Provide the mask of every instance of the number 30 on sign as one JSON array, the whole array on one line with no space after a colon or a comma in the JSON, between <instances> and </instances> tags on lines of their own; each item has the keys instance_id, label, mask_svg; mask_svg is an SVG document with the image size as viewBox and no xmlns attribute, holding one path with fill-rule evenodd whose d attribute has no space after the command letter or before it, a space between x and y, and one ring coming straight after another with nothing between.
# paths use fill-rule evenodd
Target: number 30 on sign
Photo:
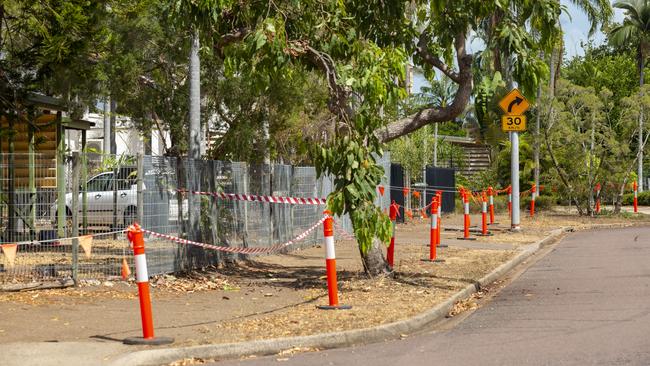
<instances>
[{"instance_id":1,"label":"number 30 on sign","mask_svg":"<svg viewBox=\"0 0 650 366\"><path fill-rule=\"evenodd\" d=\"M506 115L501 117L502 125L502 130L505 132L515 131L516 132L526 131L526 115Z\"/></svg>"}]
</instances>

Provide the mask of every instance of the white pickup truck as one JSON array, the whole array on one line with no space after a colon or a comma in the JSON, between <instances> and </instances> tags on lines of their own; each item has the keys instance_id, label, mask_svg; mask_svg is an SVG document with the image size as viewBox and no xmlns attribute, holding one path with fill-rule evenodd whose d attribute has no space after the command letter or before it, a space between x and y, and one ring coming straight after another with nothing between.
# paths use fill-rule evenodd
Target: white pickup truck
<instances>
[{"instance_id":1,"label":"white pickup truck","mask_svg":"<svg viewBox=\"0 0 650 366\"><path fill-rule=\"evenodd\" d=\"M137 219L137 187L134 169L122 170L118 175L118 179L113 179L114 171L105 172L94 176L87 181L87 221L89 226L111 226L124 227L129 225ZM145 194L145 208L153 209L157 206L168 214L169 221L177 222L178 218L178 202L175 191L170 191L163 194ZM66 217L68 221L72 213L72 192L65 195ZM50 219L56 225L58 208L56 203L50 207ZM80 216L82 213L82 193L79 193L78 210ZM184 214L187 214L187 199L183 201ZM145 212L145 216L155 214L154 212ZM114 195L116 191L118 199L114 203ZM114 190L113 183L117 184L117 191ZM143 188L148 193L146 183ZM114 215L116 219L114 224Z\"/></svg>"}]
</instances>

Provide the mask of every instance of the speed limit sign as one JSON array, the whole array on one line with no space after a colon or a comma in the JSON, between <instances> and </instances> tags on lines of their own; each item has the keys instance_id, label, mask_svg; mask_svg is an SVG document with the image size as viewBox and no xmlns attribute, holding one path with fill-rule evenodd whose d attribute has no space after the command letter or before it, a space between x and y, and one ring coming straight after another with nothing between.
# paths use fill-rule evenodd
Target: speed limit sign
<instances>
[{"instance_id":1,"label":"speed limit sign","mask_svg":"<svg viewBox=\"0 0 650 366\"><path fill-rule=\"evenodd\" d=\"M519 132L526 131L526 115L505 115L501 117L502 125L502 130L505 132L513 132L511 131Z\"/></svg>"}]
</instances>

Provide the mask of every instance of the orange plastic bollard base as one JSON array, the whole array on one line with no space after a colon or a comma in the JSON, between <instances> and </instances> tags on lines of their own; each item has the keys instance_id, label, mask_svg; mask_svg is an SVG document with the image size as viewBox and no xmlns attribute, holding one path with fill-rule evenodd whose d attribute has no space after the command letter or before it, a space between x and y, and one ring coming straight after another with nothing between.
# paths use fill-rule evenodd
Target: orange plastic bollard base
<instances>
[{"instance_id":1,"label":"orange plastic bollard base","mask_svg":"<svg viewBox=\"0 0 650 366\"><path fill-rule=\"evenodd\" d=\"M439 263L443 263L446 261L443 259L437 259L439 258L433 259L425 258L420 260L426 262Z\"/></svg>"},{"instance_id":2,"label":"orange plastic bollard base","mask_svg":"<svg viewBox=\"0 0 650 366\"><path fill-rule=\"evenodd\" d=\"M318 305L317 308L323 310L347 310L352 309L352 306L350 305L338 305L334 306L326 305Z\"/></svg>"},{"instance_id":3,"label":"orange plastic bollard base","mask_svg":"<svg viewBox=\"0 0 650 366\"><path fill-rule=\"evenodd\" d=\"M130 337L123 339L123 343L127 345L165 345L170 344L174 342L174 338L168 337L156 337L148 339L141 337Z\"/></svg>"}]
</instances>

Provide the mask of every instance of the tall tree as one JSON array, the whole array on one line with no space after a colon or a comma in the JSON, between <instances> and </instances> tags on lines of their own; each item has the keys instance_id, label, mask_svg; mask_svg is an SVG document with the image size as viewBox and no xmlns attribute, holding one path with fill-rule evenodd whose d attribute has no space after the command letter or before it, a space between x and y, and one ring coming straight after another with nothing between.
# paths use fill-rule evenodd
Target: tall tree
<instances>
[{"instance_id":1,"label":"tall tree","mask_svg":"<svg viewBox=\"0 0 650 366\"><path fill-rule=\"evenodd\" d=\"M201 156L201 104L200 81L201 67L199 54L200 44L198 29L192 29L190 37L189 70L189 129L188 156L191 160L190 167L197 163ZM200 236L201 197L195 195L191 195L188 202L189 216L189 225L191 237L200 240ZM187 187L193 189L201 189L197 186ZM194 174L187 174L188 177Z\"/></svg>"},{"instance_id":2,"label":"tall tree","mask_svg":"<svg viewBox=\"0 0 650 366\"><path fill-rule=\"evenodd\" d=\"M625 10L625 18L623 23L612 28L610 32L610 42L614 45L632 45L636 48L639 77L640 93L643 93L645 60L650 50L650 2L647 0L624 0L614 3L614 7ZM639 114L638 141L638 151L637 155L638 171L637 175L639 191L643 191L644 187L643 180L643 150L644 116L643 111Z\"/></svg>"},{"instance_id":3,"label":"tall tree","mask_svg":"<svg viewBox=\"0 0 650 366\"><path fill-rule=\"evenodd\" d=\"M558 30L559 0L536 1L520 0L487 2L482 0L421 0L409 2L394 0L347 1L321 0L259 2L220 0L177 0L170 2L143 0L135 2L109 1L99 4L80 0L63 3L51 1L53 7L86 7L90 15L107 13L134 28L151 30L155 36L148 39L126 27L108 37L103 31L85 34L79 46L95 42L100 53L93 59L109 71L103 75L121 109L133 110L137 120L169 124L174 145L186 149L188 119L189 79L187 57L189 53L188 30L195 26L201 36L202 56L221 60L220 66L207 71L227 77L242 75L262 75L264 86L299 66L318 74L329 95L327 106L330 113L317 138L311 142L313 158L320 173L335 176L335 188L329 199L329 208L336 214L350 214L365 268L372 275L388 272L379 245L390 238L389 219L372 203L383 172L375 162L375 157L382 154L383 144L431 124L452 120L466 109L472 95L475 72L474 56L467 50L467 41L484 20L501 13L498 31L493 34L508 53L508 71L528 96L535 92L538 80L547 72L546 64L535 56L548 48L549 40ZM444 106L424 106L413 114L392 120L377 111L393 108L406 94L395 82L404 80L404 63L412 54L416 66L443 74L458 86L451 102ZM79 28L71 27L69 34L44 40L69 39L79 29L93 30L93 24L104 26L108 23L99 21ZM49 11L33 18L34 23L58 21ZM41 48L45 52L32 59L38 60L66 49L61 47ZM22 30L38 38L44 32L29 24L22 24ZM93 72L101 68L79 62L80 68ZM133 45L124 56L119 52L125 44ZM76 52L87 62L89 52ZM43 4L34 0L19 4ZM64 78L69 87L73 79ZM532 37L531 28L540 36ZM158 111L168 112L158 118ZM52 77L66 76L53 73ZM127 41L118 44L115 39Z\"/></svg>"},{"instance_id":4,"label":"tall tree","mask_svg":"<svg viewBox=\"0 0 650 366\"><path fill-rule=\"evenodd\" d=\"M508 51L512 55L514 77L526 93L534 92L539 79L546 71L546 65L534 55L549 45L548 38L557 31L560 1L535 2L534 12L526 11L531 1L491 2L472 0L462 2L447 0L405 2L380 0L363 2L333 1L273 2L260 7L242 3L217 4L208 0L192 2L206 5L205 16L224 20L201 33L212 33L215 49L224 54L226 69L242 73L262 72L270 75L286 69L295 61L320 71L330 95L328 106L334 119L312 153L319 173L334 175L336 188L329 198L328 208L336 214L350 214L365 269L372 276L388 271L379 244L389 239L390 222L372 202L383 171L375 162L375 156L382 153L382 144L430 124L452 120L464 111L471 97L474 77L473 58L465 46L469 36L485 18L496 12L505 13L501 35L506 34ZM395 104L406 95L396 84L395 79L404 80L404 62L410 54L415 54L414 62L417 66L442 73L458 86L451 103L443 107L426 106L412 115L390 122L377 112ZM539 38L530 37L525 23L538 30ZM230 46L222 48L226 34Z\"/></svg>"}]
</instances>

